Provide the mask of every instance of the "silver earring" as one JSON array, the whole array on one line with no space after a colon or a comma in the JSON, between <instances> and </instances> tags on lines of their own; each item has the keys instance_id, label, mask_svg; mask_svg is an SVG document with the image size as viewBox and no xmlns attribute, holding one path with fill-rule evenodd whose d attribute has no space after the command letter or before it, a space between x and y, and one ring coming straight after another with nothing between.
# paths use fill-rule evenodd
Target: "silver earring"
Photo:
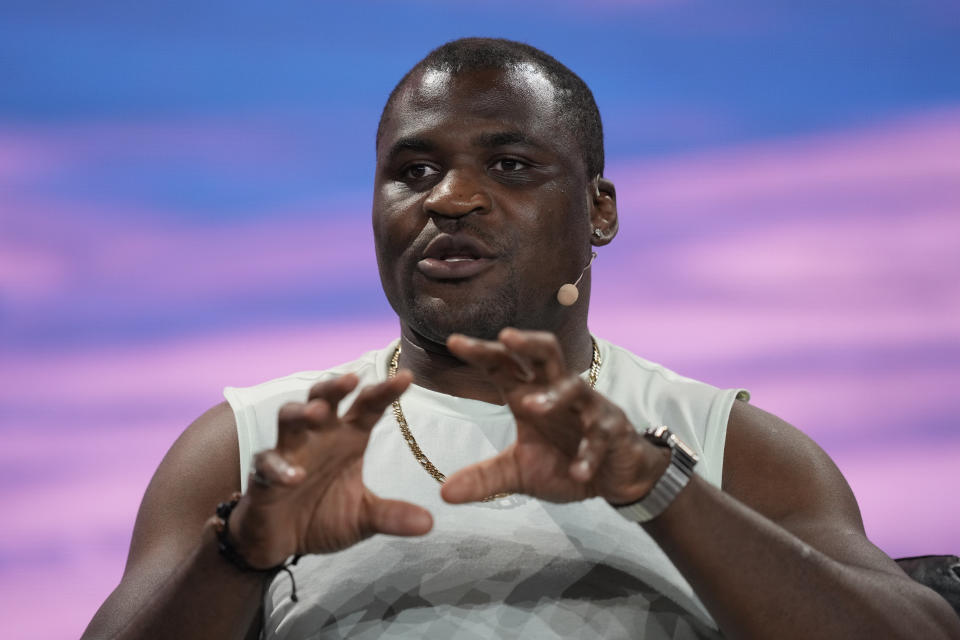
<instances>
[{"instance_id":1,"label":"silver earring","mask_svg":"<svg viewBox=\"0 0 960 640\"><path fill-rule=\"evenodd\" d=\"M603 237L603 233L599 228L595 228L593 229L593 233L592 235L598 239Z\"/></svg>"}]
</instances>

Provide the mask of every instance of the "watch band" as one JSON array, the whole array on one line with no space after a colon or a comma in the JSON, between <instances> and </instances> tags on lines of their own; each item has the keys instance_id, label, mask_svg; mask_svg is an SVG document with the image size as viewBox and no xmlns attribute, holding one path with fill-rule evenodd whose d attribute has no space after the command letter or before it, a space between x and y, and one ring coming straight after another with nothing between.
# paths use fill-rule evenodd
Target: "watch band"
<instances>
[{"instance_id":1,"label":"watch band","mask_svg":"<svg viewBox=\"0 0 960 640\"><path fill-rule=\"evenodd\" d=\"M651 440L656 446L671 448L671 459L666 469L647 495L633 503L616 507L617 511L626 519L638 523L644 523L660 515L672 502L689 481L698 460L696 453L672 433L668 427L662 425L657 427L649 427L643 435Z\"/></svg>"}]
</instances>

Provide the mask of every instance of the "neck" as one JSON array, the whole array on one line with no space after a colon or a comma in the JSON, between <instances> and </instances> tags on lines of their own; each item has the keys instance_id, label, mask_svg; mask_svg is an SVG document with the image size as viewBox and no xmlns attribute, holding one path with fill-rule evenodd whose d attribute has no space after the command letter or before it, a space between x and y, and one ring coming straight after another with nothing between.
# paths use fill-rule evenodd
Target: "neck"
<instances>
[{"instance_id":1,"label":"neck","mask_svg":"<svg viewBox=\"0 0 960 640\"><path fill-rule=\"evenodd\" d=\"M459 397L479 400L495 404L504 404L505 400L497 387L493 385L485 373L461 361L448 351L445 344L432 341L410 328L405 322L401 321L401 353L399 366L412 372L414 376L414 384L439 392ZM581 326L555 333L563 353L568 371L579 373L589 369L593 356L592 339L584 321Z\"/></svg>"}]
</instances>

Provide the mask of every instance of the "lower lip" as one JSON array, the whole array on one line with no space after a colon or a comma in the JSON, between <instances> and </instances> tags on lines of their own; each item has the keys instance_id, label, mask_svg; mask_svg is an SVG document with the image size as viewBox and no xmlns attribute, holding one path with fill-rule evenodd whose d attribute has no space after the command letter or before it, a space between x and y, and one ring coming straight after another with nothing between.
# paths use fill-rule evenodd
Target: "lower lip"
<instances>
[{"instance_id":1,"label":"lower lip","mask_svg":"<svg viewBox=\"0 0 960 640\"><path fill-rule=\"evenodd\" d=\"M416 263L420 272L430 279L443 280L463 279L474 276L493 266L494 260L490 258L483 258L452 260L445 260L433 258L425 258Z\"/></svg>"}]
</instances>

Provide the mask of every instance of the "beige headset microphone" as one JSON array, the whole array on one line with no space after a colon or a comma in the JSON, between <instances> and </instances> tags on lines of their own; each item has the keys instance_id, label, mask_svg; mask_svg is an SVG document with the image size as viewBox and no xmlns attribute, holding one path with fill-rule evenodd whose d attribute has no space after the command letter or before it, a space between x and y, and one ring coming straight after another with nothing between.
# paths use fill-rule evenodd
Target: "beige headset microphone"
<instances>
[{"instance_id":1,"label":"beige headset microphone","mask_svg":"<svg viewBox=\"0 0 960 640\"><path fill-rule=\"evenodd\" d=\"M579 291L577 287L587 269L589 269L592 263L597 256L597 252L591 252L591 257L589 262L582 270L580 275L574 283L567 283L561 286L557 294L557 301L564 306L572 306L578 299L579 295Z\"/></svg>"}]
</instances>

